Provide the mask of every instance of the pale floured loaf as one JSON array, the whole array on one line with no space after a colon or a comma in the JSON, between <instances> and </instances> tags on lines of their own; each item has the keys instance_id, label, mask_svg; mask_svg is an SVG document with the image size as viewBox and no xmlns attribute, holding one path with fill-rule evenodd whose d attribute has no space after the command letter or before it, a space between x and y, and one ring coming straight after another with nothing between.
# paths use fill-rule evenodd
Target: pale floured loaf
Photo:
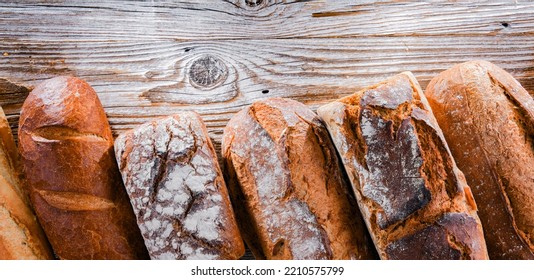
<instances>
[{"instance_id":1,"label":"pale floured loaf","mask_svg":"<svg viewBox=\"0 0 534 280\"><path fill-rule=\"evenodd\" d=\"M172 116L155 120L120 135L115 142L116 155L125 185L147 248L152 259L237 259L244 254L244 246L235 219L224 180L218 164L216 154L200 116L193 112L182 112Z\"/></svg>"}]
</instances>

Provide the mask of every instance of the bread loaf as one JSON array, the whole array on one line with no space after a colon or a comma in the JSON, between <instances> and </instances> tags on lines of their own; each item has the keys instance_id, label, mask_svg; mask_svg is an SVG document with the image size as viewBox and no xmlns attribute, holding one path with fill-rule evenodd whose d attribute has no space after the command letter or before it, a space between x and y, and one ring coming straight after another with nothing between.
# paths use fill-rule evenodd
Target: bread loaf
<instances>
[{"instance_id":1,"label":"bread loaf","mask_svg":"<svg viewBox=\"0 0 534 280\"><path fill-rule=\"evenodd\" d=\"M40 222L57 256L62 259L135 259L148 257L114 158L112 134L105 113L95 92L86 82L74 77L58 77L42 82L29 94L22 107L19 125L19 144L23 163L30 189L30 196Z\"/></svg>"},{"instance_id":2,"label":"bread loaf","mask_svg":"<svg viewBox=\"0 0 534 280\"><path fill-rule=\"evenodd\" d=\"M22 172L18 154L11 131L2 109L0 107L0 215L0 259L4 260L9 259L53 259L53 254L47 240L31 208L30 204L23 186Z\"/></svg>"},{"instance_id":3,"label":"bread loaf","mask_svg":"<svg viewBox=\"0 0 534 280\"><path fill-rule=\"evenodd\" d=\"M490 259L534 259L534 100L511 75L493 64L483 61L472 61L457 65L435 77L429 84L425 93L460 169L464 172L478 204L480 218L485 229L485 235Z\"/></svg>"},{"instance_id":4,"label":"bread loaf","mask_svg":"<svg viewBox=\"0 0 534 280\"><path fill-rule=\"evenodd\" d=\"M274 98L257 102L237 113L229 122L224 131L222 148L228 182L233 203L235 206L241 230L247 244L257 259L373 259L377 256L353 197L349 192L348 184L344 178L337 155L326 130L315 114L301 103L286 99Z\"/></svg>"},{"instance_id":5,"label":"bread loaf","mask_svg":"<svg viewBox=\"0 0 534 280\"><path fill-rule=\"evenodd\" d=\"M405 72L373 86L319 108L318 113L325 122L344 163L361 210L381 259L487 259L487 254L481 225L476 213L476 204L461 172L457 168L430 108L416 80L411 73Z\"/></svg>"},{"instance_id":6,"label":"bread loaf","mask_svg":"<svg viewBox=\"0 0 534 280\"><path fill-rule=\"evenodd\" d=\"M244 254L244 246L235 219L222 173L219 167L216 154L200 116L193 112L183 112L176 115L156 120L142 125L134 130L121 134L115 142L116 155L125 185L147 248L152 259L237 259Z\"/></svg>"}]
</instances>

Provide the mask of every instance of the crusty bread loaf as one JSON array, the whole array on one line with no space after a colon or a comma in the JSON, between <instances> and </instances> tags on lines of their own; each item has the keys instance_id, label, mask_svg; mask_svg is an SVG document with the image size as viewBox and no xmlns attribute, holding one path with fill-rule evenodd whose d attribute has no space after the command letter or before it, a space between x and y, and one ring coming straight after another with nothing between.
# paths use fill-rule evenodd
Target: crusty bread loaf
<instances>
[{"instance_id":1,"label":"crusty bread loaf","mask_svg":"<svg viewBox=\"0 0 534 280\"><path fill-rule=\"evenodd\" d=\"M511 75L493 64L483 61L473 61L457 65L435 77L429 84L425 93L460 169L464 172L478 204L480 218L484 227L489 256L493 259L534 259L534 100Z\"/></svg>"},{"instance_id":2,"label":"crusty bread loaf","mask_svg":"<svg viewBox=\"0 0 534 280\"><path fill-rule=\"evenodd\" d=\"M476 213L476 204L461 172L457 168L429 106L416 80L411 73L405 72L373 86L319 108L318 113L324 120L343 161L356 195L361 210L377 249L382 259L487 259L487 254L481 225Z\"/></svg>"},{"instance_id":3,"label":"crusty bread loaf","mask_svg":"<svg viewBox=\"0 0 534 280\"><path fill-rule=\"evenodd\" d=\"M274 98L255 103L239 112L230 120L225 129L222 144L222 148L229 188L244 238L256 258L261 259L373 259L377 256L347 182L343 176L339 160L326 130L315 114L303 104L288 99Z\"/></svg>"},{"instance_id":4,"label":"crusty bread loaf","mask_svg":"<svg viewBox=\"0 0 534 280\"><path fill-rule=\"evenodd\" d=\"M0 213L0 259L53 259L53 254L45 236L29 203L23 184L22 172L17 149L15 145L11 130L3 112L2 108L0 108Z\"/></svg>"},{"instance_id":5,"label":"crusty bread loaf","mask_svg":"<svg viewBox=\"0 0 534 280\"><path fill-rule=\"evenodd\" d=\"M244 254L244 245L238 229L222 173L219 167L216 154L200 116L193 112L183 112L176 115L152 121L120 135L115 142L115 152L126 188L149 253L152 259L237 259Z\"/></svg>"},{"instance_id":6,"label":"crusty bread loaf","mask_svg":"<svg viewBox=\"0 0 534 280\"><path fill-rule=\"evenodd\" d=\"M114 157L112 135L105 113L95 92L85 81L72 77L59 77L43 81L32 91L23 104L19 124L19 145L30 191L30 197L40 222L57 256L62 259L135 259L148 257Z\"/></svg>"}]
</instances>

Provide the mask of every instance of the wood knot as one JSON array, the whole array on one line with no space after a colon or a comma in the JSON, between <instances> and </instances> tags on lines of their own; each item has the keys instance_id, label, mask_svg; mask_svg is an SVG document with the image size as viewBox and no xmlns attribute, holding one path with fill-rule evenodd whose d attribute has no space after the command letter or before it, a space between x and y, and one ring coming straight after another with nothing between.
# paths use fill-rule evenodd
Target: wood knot
<instances>
[{"instance_id":1,"label":"wood knot","mask_svg":"<svg viewBox=\"0 0 534 280\"><path fill-rule=\"evenodd\" d=\"M240 0L237 5L242 9L243 9L250 12L256 12L264 10L269 4L273 4L272 1L268 0Z\"/></svg>"},{"instance_id":2,"label":"wood knot","mask_svg":"<svg viewBox=\"0 0 534 280\"><path fill-rule=\"evenodd\" d=\"M228 73L228 69L222 60L214 56L210 55L205 55L196 59L191 65L189 69L189 78L192 85L198 88L203 89L211 89L221 84L226 78Z\"/></svg>"},{"instance_id":3,"label":"wood knot","mask_svg":"<svg viewBox=\"0 0 534 280\"><path fill-rule=\"evenodd\" d=\"M262 4L263 2L263 0L245 0L245 4L250 7L256 7Z\"/></svg>"}]
</instances>

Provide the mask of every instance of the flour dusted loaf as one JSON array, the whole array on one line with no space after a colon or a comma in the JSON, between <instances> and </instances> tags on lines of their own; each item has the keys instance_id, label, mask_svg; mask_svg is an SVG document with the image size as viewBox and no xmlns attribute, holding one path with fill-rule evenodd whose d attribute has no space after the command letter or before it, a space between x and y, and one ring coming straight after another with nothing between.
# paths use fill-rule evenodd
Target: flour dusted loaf
<instances>
[{"instance_id":1,"label":"flour dusted loaf","mask_svg":"<svg viewBox=\"0 0 534 280\"><path fill-rule=\"evenodd\" d=\"M21 166L19 160L19 155L13 139L12 133L2 109L0 107L0 215L0 259L4 260L9 259L52 259L53 255L51 249L32 209L23 186L23 182Z\"/></svg>"},{"instance_id":2,"label":"flour dusted loaf","mask_svg":"<svg viewBox=\"0 0 534 280\"><path fill-rule=\"evenodd\" d=\"M288 99L274 98L257 102L237 113L229 122L224 131L222 146L225 168L232 199L235 206L242 233L254 256L259 259L377 259L377 255L353 196L343 175L340 163L325 127L314 113L303 104Z\"/></svg>"},{"instance_id":3,"label":"flour dusted loaf","mask_svg":"<svg viewBox=\"0 0 534 280\"><path fill-rule=\"evenodd\" d=\"M382 259L487 259L487 253L481 225L476 212L476 204L461 172L457 168L430 108L416 80L411 73L405 72L373 86L319 108L318 113L325 122L343 161L357 198L361 210L377 249Z\"/></svg>"},{"instance_id":4,"label":"flour dusted loaf","mask_svg":"<svg viewBox=\"0 0 534 280\"><path fill-rule=\"evenodd\" d=\"M493 259L534 259L534 100L511 75L500 68L486 61L472 61L457 65L435 77L429 84L425 93L459 167L464 173L478 203L480 219L484 227L489 256Z\"/></svg>"},{"instance_id":5,"label":"flour dusted loaf","mask_svg":"<svg viewBox=\"0 0 534 280\"><path fill-rule=\"evenodd\" d=\"M217 161L217 157L201 117L196 112L183 112L178 114L146 123L135 129L120 135L115 142L116 155L125 185L147 248L152 259L237 259L244 254L244 245L237 226L224 180Z\"/></svg>"},{"instance_id":6,"label":"flour dusted loaf","mask_svg":"<svg viewBox=\"0 0 534 280\"><path fill-rule=\"evenodd\" d=\"M32 202L40 222L57 256L62 259L132 259L147 258L148 256L114 158L112 134L104 111L95 92L86 82L74 77L59 77L43 81L29 94L22 107L19 125L19 144Z\"/></svg>"}]
</instances>

